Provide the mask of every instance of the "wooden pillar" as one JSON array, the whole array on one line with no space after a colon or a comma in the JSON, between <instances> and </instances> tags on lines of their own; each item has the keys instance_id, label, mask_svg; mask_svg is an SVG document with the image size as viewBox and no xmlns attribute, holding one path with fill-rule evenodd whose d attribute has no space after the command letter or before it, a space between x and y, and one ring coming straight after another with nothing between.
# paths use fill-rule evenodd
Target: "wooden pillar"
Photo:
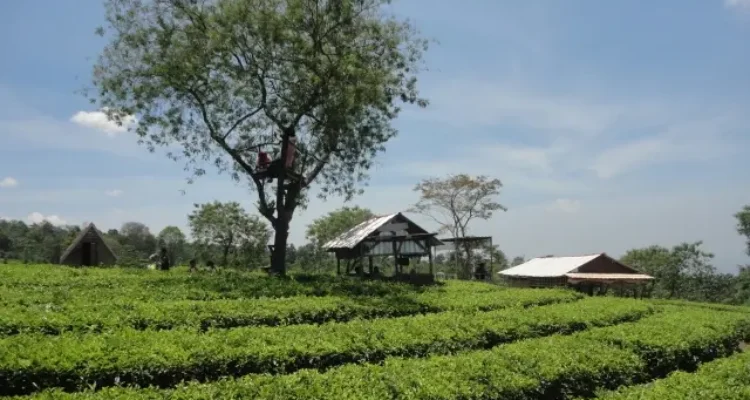
<instances>
[{"instance_id":1,"label":"wooden pillar","mask_svg":"<svg viewBox=\"0 0 750 400\"><path fill-rule=\"evenodd\" d=\"M369 256L368 259L369 263L368 261L368 265L369 273L372 277L373 273L373 257L371 256Z\"/></svg>"},{"instance_id":2,"label":"wooden pillar","mask_svg":"<svg viewBox=\"0 0 750 400\"><path fill-rule=\"evenodd\" d=\"M434 278L433 258L433 256L432 251L434 249L430 246L428 242L426 242L426 246L428 250L429 268L429 272Z\"/></svg>"},{"instance_id":3,"label":"wooden pillar","mask_svg":"<svg viewBox=\"0 0 750 400\"><path fill-rule=\"evenodd\" d=\"M394 260L394 275L395 275L399 274L399 270L398 253L395 240L393 241L392 242L392 249Z\"/></svg>"},{"instance_id":4,"label":"wooden pillar","mask_svg":"<svg viewBox=\"0 0 750 400\"><path fill-rule=\"evenodd\" d=\"M337 275L340 276L341 274L341 265L340 261L341 261L339 257L338 256L336 257L337 263Z\"/></svg>"}]
</instances>

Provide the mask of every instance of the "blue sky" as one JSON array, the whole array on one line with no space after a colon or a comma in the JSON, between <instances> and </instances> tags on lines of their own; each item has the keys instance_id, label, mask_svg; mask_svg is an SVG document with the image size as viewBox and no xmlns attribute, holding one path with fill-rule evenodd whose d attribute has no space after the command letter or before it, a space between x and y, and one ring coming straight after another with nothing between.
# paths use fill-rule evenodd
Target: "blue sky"
<instances>
[{"instance_id":1,"label":"blue sky","mask_svg":"<svg viewBox=\"0 0 750 400\"><path fill-rule=\"evenodd\" d=\"M353 202L381 213L404 210L417 199L411 187L422 178L450 173L486 174L500 178L505 185L499 200L510 209L474 226L474 234L491 234L509 256L605 252L617 256L630 248L655 244L670 246L683 241L704 240L707 249L716 253L716 267L730 273L747 260L732 214L750 201L750 186L747 182L750 115L750 0L598 1L454 1L400 0L391 7L395 13L413 19L426 37L436 40L426 57L429 70L421 76L421 91L432 103L427 110L408 109L396 123L400 132L380 158L365 193ZM214 200L238 200L251 210L255 194L214 173L188 186L181 166L138 146L133 134L112 129L78 92L89 82L92 61L105 43L93 33L104 20L100 0L28 0L0 3L0 213L0 217L79 224L91 220L102 228L118 227L127 220L143 221L156 232L168 224L186 227L191 204ZM303 244L305 226L316 217L342 205L341 199L315 200L292 221L291 240Z\"/></svg>"}]
</instances>

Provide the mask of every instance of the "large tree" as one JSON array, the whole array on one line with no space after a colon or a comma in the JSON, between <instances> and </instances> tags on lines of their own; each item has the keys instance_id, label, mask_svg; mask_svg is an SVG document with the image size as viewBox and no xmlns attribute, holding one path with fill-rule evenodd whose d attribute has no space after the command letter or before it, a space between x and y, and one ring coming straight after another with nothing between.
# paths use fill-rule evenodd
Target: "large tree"
<instances>
[{"instance_id":1,"label":"large tree","mask_svg":"<svg viewBox=\"0 0 750 400\"><path fill-rule=\"evenodd\" d=\"M506 210L504 206L496 202L495 198L500 194L501 183L499 179L495 179L484 176L478 176L474 177L466 174L450 175L444 179L436 178L426 179L417 184L414 189L420 194L420 200L409 210L429 217L439 225L440 231L449 233L455 238L466 238L469 232L469 224L476 219L490 219L495 211ZM464 278L468 278L471 274L471 254L474 249L469 242L463 242L463 248L464 256L463 271Z\"/></svg>"},{"instance_id":2,"label":"large tree","mask_svg":"<svg viewBox=\"0 0 750 400\"><path fill-rule=\"evenodd\" d=\"M204 256L210 255L213 249L219 249L222 265L226 266L230 264L230 255L234 257L235 261L245 261L249 258L260 256L268 239L268 227L256 216L250 215L236 202L223 203L217 201L210 203L196 205L194 210L188 217L189 223L194 241L200 246Z\"/></svg>"},{"instance_id":3,"label":"large tree","mask_svg":"<svg viewBox=\"0 0 750 400\"><path fill-rule=\"evenodd\" d=\"M695 296L705 289L700 285L716 281L715 277L716 271L711 262L714 255L701 249L702 241L691 243L684 243L675 246L671 249L656 245L644 248L630 250L619 260L626 264L656 278L656 295L669 298L678 297L695 299Z\"/></svg>"},{"instance_id":4,"label":"large tree","mask_svg":"<svg viewBox=\"0 0 750 400\"><path fill-rule=\"evenodd\" d=\"M134 251L138 258L145 259L156 251L157 241L153 234L150 231L149 227L140 222L131 221L124 223L119 231L119 238L122 245L128 247L130 251Z\"/></svg>"},{"instance_id":5,"label":"large tree","mask_svg":"<svg viewBox=\"0 0 750 400\"><path fill-rule=\"evenodd\" d=\"M737 219L737 230L739 234L745 236L746 240L746 251L749 256L750 254L750 205L745 205L741 211L735 214L735 218Z\"/></svg>"},{"instance_id":6,"label":"large tree","mask_svg":"<svg viewBox=\"0 0 750 400\"><path fill-rule=\"evenodd\" d=\"M275 229L273 267L277 273L285 273L285 252L290 221L296 208L305 201L308 190L315 181L321 184L320 195L338 194L351 198L357 191L357 183L365 179L374 157L396 133L390 122L400 113L397 101L427 105L418 95L415 80L427 42L417 36L412 25L385 15L384 0L106 0L108 26L99 31L110 40L94 68L95 103L116 122L133 122L135 131L151 150L158 146L176 145L182 148L169 154L183 159L196 175L204 174L204 163L208 161L257 192L257 208ZM271 147L282 161L288 159L292 137L297 141L298 154L291 169L282 163L277 180L270 184L259 176L255 163L257 149Z\"/></svg>"},{"instance_id":7,"label":"large tree","mask_svg":"<svg viewBox=\"0 0 750 400\"><path fill-rule=\"evenodd\" d=\"M186 253L186 238L183 232L177 226L166 226L157 236L158 245L166 249L171 266L175 265L180 261L184 261Z\"/></svg>"},{"instance_id":8,"label":"large tree","mask_svg":"<svg viewBox=\"0 0 750 400\"><path fill-rule=\"evenodd\" d=\"M344 207L330 212L326 215L315 219L307 228L306 235L307 239L317 247L319 247L362 222L374 217L373 212L366 208L362 208L358 206L352 207Z\"/></svg>"}]
</instances>

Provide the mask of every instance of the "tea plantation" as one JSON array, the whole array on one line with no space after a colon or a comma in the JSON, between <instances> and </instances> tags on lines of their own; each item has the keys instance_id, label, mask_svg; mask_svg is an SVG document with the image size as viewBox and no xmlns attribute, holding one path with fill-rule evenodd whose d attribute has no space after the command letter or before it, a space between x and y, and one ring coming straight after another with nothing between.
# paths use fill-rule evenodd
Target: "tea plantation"
<instances>
[{"instance_id":1,"label":"tea plantation","mask_svg":"<svg viewBox=\"0 0 750 400\"><path fill-rule=\"evenodd\" d=\"M750 399L750 352L742 351L750 339L750 309L719 305L585 296L563 289L515 289L474 282L452 281L428 287L322 276L294 276L284 279L234 271L189 273L181 267L168 272L128 269L75 269L57 266L0 265L0 398L26 399L568 399Z\"/></svg>"}]
</instances>

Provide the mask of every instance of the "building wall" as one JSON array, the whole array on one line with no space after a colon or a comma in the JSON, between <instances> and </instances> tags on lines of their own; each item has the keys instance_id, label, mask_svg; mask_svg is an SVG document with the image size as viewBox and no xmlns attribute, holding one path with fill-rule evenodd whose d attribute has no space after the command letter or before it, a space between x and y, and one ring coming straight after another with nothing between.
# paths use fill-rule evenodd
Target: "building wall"
<instances>
[{"instance_id":1,"label":"building wall","mask_svg":"<svg viewBox=\"0 0 750 400\"><path fill-rule=\"evenodd\" d=\"M503 277L503 281L510 286L517 287L527 287L531 288L538 287L554 287L565 286L567 283L567 278L563 277L549 278L537 278L515 277Z\"/></svg>"}]
</instances>

